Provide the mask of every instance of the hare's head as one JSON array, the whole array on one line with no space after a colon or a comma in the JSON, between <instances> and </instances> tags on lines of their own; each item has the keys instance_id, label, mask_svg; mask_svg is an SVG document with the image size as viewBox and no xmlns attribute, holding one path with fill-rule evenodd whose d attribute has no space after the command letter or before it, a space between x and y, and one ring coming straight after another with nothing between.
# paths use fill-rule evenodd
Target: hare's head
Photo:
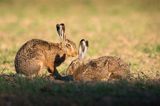
<instances>
[{"instance_id":1,"label":"hare's head","mask_svg":"<svg viewBox=\"0 0 160 106\"><path fill-rule=\"evenodd\" d=\"M58 34L60 38L61 42L60 45L61 43L62 47L65 51L67 56L72 57L77 56L77 51L76 44L72 41L66 38L65 30L65 26L62 22L61 24L57 24L56 26Z\"/></svg>"},{"instance_id":2,"label":"hare's head","mask_svg":"<svg viewBox=\"0 0 160 106\"><path fill-rule=\"evenodd\" d=\"M88 41L84 39L82 39L79 44L78 57L76 60L72 61L67 70L67 71L69 75L73 75L74 72L77 71L78 68L81 67L82 63L82 61L84 58L85 54L87 51L88 45Z\"/></svg>"}]
</instances>

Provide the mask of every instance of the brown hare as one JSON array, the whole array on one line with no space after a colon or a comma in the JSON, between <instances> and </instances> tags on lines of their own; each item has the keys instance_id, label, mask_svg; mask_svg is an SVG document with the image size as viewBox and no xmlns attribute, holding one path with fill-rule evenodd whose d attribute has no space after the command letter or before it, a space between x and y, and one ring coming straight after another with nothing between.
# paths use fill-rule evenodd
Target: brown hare
<instances>
[{"instance_id":1,"label":"brown hare","mask_svg":"<svg viewBox=\"0 0 160 106\"><path fill-rule=\"evenodd\" d=\"M73 76L73 80L82 81L106 81L114 79L119 79L126 78L128 76L129 72L129 65L123 62L120 58L112 56L103 56L95 59L89 60L86 62L83 61L85 53L86 53L88 46L88 41L87 41L83 39L80 41L79 48L79 55L77 59L73 61L72 61L67 70L68 74Z\"/></svg>"},{"instance_id":2,"label":"brown hare","mask_svg":"<svg viewBox=\"0 0 160 106\"><path fill-rule=\"evenodd\" d=\"M42 72L42 68L45 67L49 70L47 71L50 72L52 74L57 71L56 68L58 66L62 63L64 62L67 57L73 57L77 55L77 53L76 44L72 41L68 39L66 39L65 30L65 26L62 22L61 24L57 24L56 26L59 37L60 35L61 41L60 43L54 43L38 39L33 39L26 42L18 51L16 55L14 63L15 63L15 68L17 73L28 76L33 76L38 75Z\"/></svg>"}]
</instances>

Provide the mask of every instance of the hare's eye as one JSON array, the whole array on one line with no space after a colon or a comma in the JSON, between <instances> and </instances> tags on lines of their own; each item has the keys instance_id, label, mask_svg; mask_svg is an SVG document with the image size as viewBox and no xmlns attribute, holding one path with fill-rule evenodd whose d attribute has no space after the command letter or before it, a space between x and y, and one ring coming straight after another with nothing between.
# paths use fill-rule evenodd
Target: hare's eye
<instances>
[{"instance_id":1,"label":"hare's eye","mask_svg":"<svg viewBox=\"0 0 160 106\"><path fill-rule=\"evenodd\" d=\"M70 44L66 44L66 48L67 46L68 48L72 46Z\"/></svg>"}]
</instances>

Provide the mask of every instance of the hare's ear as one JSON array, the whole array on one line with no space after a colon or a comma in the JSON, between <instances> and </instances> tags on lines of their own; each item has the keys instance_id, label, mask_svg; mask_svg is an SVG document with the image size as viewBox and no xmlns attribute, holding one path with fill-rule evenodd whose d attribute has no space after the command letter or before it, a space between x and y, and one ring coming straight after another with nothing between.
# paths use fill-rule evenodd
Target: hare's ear
<instances>
[{"instance_id":1,"label":"hare's ear","mask_svg":"<svg viewBox=\"0 0 160 106\"><path fill-rule=\"evenodd\" d=\"M61 24L57 24L56 26L57 32L61 40L64 41L66 40L65 31L65 26L62 22Z\"/></svg>"},{"instance_id":2,"label":"hare's ear","mask_svg":"<svg viewBox=\"0 0 160 106\"><path fill-rule=\"evenodd\" d=\"M86 41L86 43L87 49L89 47L89 43L87 39Z\"/></svg>"},{"instance_id":3,"label":"hare's ear","mask_svg":"<svg viewBox=\"0 0 160 106\"><path fill-rule=\"evenodd\" d=\"M85 41L83 38L80 42L79 47L79 59L83 59L85 55L85 54L87 51L88 45L88 41Z\"/></svg>"}]
</instances>

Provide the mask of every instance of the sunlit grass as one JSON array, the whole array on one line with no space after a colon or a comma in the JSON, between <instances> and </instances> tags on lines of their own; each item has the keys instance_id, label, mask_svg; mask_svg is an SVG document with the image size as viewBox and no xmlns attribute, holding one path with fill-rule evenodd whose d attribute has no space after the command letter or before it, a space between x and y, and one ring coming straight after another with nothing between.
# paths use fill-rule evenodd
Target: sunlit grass
<instances>
[{"instance_id":1,"label":"sunlit grass","mask_svg":"<svg viewBox=\"0 0 160 106\"><path fill-rule=\"evenodd\" d=\"M158 5L158 1L154 0L151 3L149 0L141 1L128 1L124 0L118 1L104 0L100 1L92 0L94 1L89 0L71 1L64 0L63 2L58 0L50 0L46 1L40 0L41 1L36 0L31 2L24 0L0 0L0 62L1 69L6 69L11 71L9 72L14 72L14 58L17 51L23 43L33 38L37 38L46 40L54 42L58 42L58 37L55 28L56 23L64 22L66 25L66 29L67 37L75 41L78 46L79 39L83 38L88 39L90 44L88 52L86 56L87 59L92 59L104 55L111 55L121 57L125 61L131 64L131 72L136 74L132 76L138 76L142 72L146 74L148 78L154 79L154 74L160 73L160 62L159 64L160 56L160 52L159 45L160 37L159 26L160 28L159 19L160 18L159 11L160 9ZM70 61L74 59L74 58L68 60L65 64L59 67L59 72L64 72ZM150 74L148 70L150 70L153 75Z\"/></svg>"}]
</instances>

